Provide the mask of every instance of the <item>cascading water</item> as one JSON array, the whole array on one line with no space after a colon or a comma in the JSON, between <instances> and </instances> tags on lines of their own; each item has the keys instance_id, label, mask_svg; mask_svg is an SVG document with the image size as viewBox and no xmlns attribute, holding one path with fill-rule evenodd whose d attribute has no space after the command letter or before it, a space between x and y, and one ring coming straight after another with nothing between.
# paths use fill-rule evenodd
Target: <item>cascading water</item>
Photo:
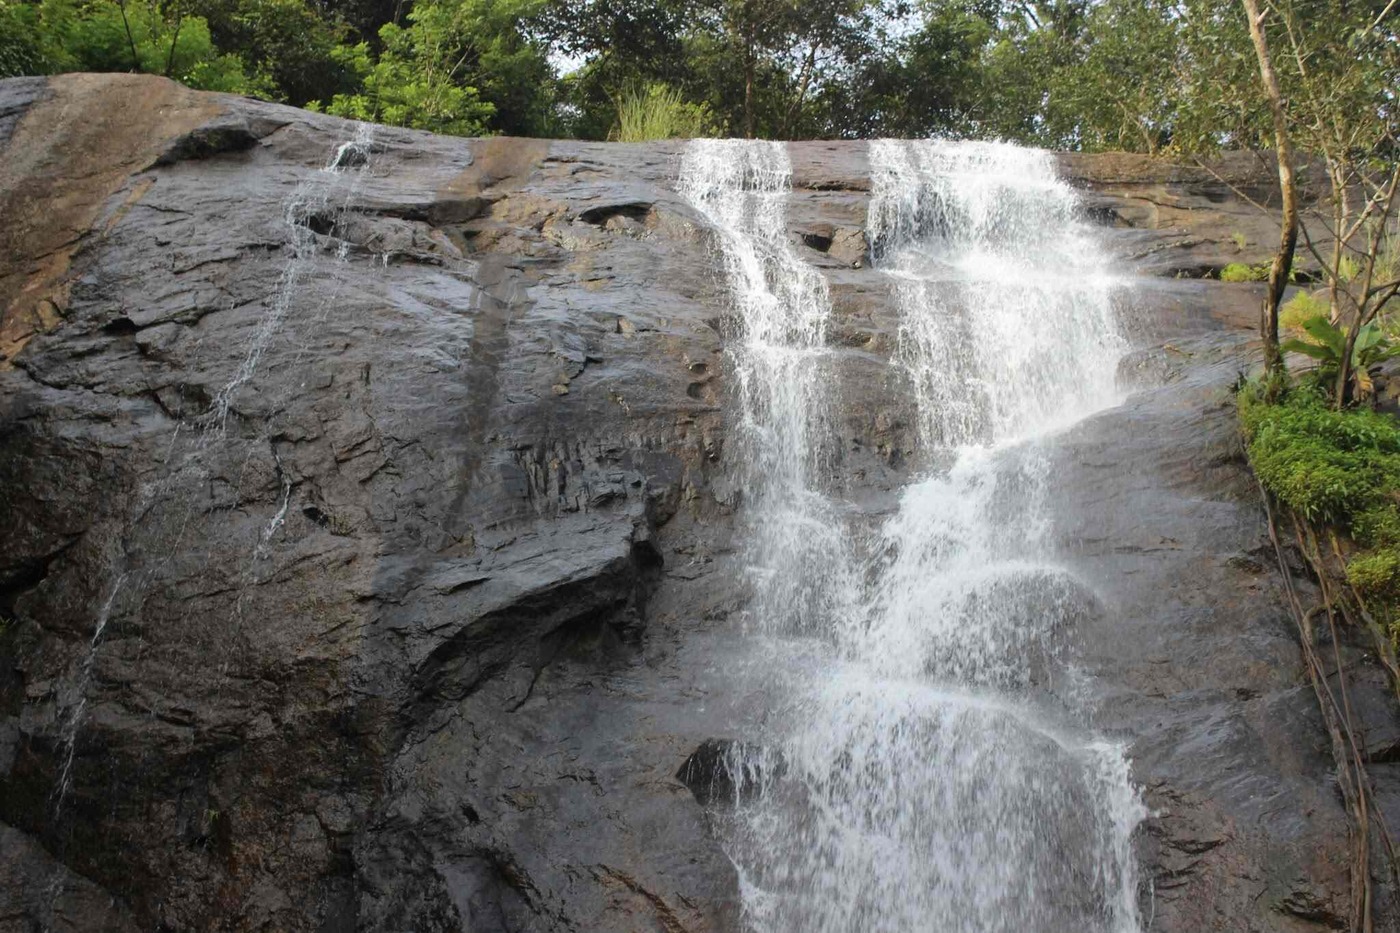
<instances>
[{"instance_id":1,"label":"cascading water","mask_svg":"<svg viewBox=\"0 0 1400 933\"><path fill-rule=\"evenodd\" d=\"M851 592L835 578L813 575L810 568L819 567L837 574L848 574L851 564L831 499L820 492L829 452L828 416L833 406L830 378L823 365L830 303L824 278L798 256L788 238L786 208L791 171L782 143L697 139L687 150L680 173L679 189L718 232L740 336L730 347L740 409L736 442L744 463L749 525L746 543L755 602L752 614L769 631L797 631L810 621L831 617L840 608L830 602Z\"/></svg>"},{"instance_id":2,"label":"cascading water","mask_svg":"<svg viewBox=\"0 0 1400 933\"><path fill-rule=\"evenodd\" d=\"M872 195L868 225L877 264L894 280L901 317L900 362L915 390L925 445L955 448L972 444L1003 443L1070 424L1115 400L1115 364L1123 349L1110 303L1109 284L1096 243L1076 217L1077 197L1057 176L1047 154L1006 144L929 142L910 144L884 140L871 143Z\"/></svg>"},{"instance_id":3,"label":"cascading water","mask_svg":"<svg viewBox=\"0 0 1400 933\"><path fill-rule=\"evenodd\" d=\"M1055 561L1045 505L1053 490L1046 436L1115 401L1114 370L1124 346L1114 327L1110 283L1092 239L1076 218L1074 193L1056 178L1049 156L1004 144L877 142L871 145L873 187L868 230L877 266L889 280L902 323L896 365L917 401L924 478L906 489L896 511L858 556L814 465L831 379L823 376L825 291L793 257L784 220L785 162L772 144L696 143L687 155L680 188L719 230L743 337L733 355L749 466L753 603L765 676L782 669L781 687L768 689L757 758L733 762L736 777L758 775L758 793L740 794L723 830L743 883L746 921L757 931L939 931L943 933L1133 933L1140 928L1131 834L1143 815L1122 749L1093 735L1080 703L1073 648L1075 620L1100 609L1092 591Z\"/></svg>"}]
</instances>

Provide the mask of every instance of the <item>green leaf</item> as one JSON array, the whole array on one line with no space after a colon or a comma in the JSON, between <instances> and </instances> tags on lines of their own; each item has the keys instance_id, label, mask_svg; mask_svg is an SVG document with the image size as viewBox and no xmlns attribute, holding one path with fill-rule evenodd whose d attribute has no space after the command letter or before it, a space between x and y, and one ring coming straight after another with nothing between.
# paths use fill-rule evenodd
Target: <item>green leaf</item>
<instances>
[{"instance_id":1,"label":"green leaf","mask_svg":"<svg viewBox=\"0 0 1400 933\"><path fill-rule=\"evenodd\" d=\"M1332 350L1333 357L1340 359L1345 349L1345 333L1324 318L1314 318L1302 323L1303 329L1310 335Z\"/></svg>"},{"instance_id":2,"label":"green leaf","mask_svg":"<svg viewBox=\"0 0 1400 933\"><path fill-rule=\"evenodd\" d=\"M1374 347L1384 339L1384 334L1375 323L1369 323L1358 331L1354 347L1355 354L1359 354Z\"/></svg>"}]
</instances>

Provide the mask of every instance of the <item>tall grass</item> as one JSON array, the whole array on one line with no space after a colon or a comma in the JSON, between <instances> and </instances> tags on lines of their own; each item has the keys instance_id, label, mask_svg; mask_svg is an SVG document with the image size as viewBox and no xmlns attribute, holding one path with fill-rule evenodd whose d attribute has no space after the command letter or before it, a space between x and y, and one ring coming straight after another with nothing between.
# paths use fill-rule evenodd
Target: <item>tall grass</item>
<instances>
[{"instance_id":1,"label":"tall grass","mask_svg":"<svg viewBox=\"0 0 1400 933\"><path fill-rule=\"evenodd\" d=\"M675 138L690 138L707 135L710 123L710 115L707 107L688 103L678 91L660 82L630 85L617 99L618 120L610 136L616 141L635 142Z\"/></svg>"}]
</instances>

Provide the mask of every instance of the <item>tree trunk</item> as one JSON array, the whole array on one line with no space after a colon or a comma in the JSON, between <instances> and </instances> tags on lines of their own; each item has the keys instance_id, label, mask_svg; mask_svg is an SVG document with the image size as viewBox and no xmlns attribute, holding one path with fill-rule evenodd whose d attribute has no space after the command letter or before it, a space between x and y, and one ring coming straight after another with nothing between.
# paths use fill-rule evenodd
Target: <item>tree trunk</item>
<instances>
[{"instance_id":1,"label":"tree trunk","mask_svg":"<svg viewBox=\"0 0 1400 933\"><path fill-rule=\"evenodd\" d=\"M1293 152L1287 125L1286 112L1277 76L1272 65L1258 0L1241 0L1247 15L1250 33L1259 63L1261 79L1270 108L1274 124L1282 206L1280 244L1271 265L1266 299L1261 309L1260 327L1263 344L1266 372L1271 375L1283 372L1283 361L1279 346L1278 323L1278 308L1288 283L1298 234L1298 214Z\"/></svg>"},{"instance_id":2,"label":"tree trunk","mask_svg":"<svg viewBox=\"0 0 1400 933\"><path fill-rule=\"evenodd\" d=\"M1337 380L1335 386L1335 407L1340 410L1350 399L1350 385L1352 381L1352 361L1355 351L1355 345L1361 326L1360 319L1361 315L1358 311L1357 321L1347 332L1344 344L1344 350L1339 363Z\"/></svg>"},{"instance_id":3,"label":"tree trunk","mask_svg":"<svg viewBox=\"0 0 1400 933\"><path fill-rule=\"evenodd\" d=\"M173 78L173 68L175 56L177 48L178 40L183 23L183 15L177 15L174 31L171 41L165 69L164 76L168 78Z\"/></svg>"},{"instance_id":4,"label":"tree trunk","mask_svg":"<svg viewBox=\"0 0 1400 933\"><path fill-rule=\"evenodd\" d=\"M747 34L745 38L744 63L744 75L745 83L744 92L745 134L747 139L753 139L755 125L753 107L753 92L755 67L754 36L754 27L751 21L747 24Z\"/></svg>"},{"instance_id":5,"label":"tree trunk","mask_svg":"<svg viewBox=\"0 0 1400 933\"><path fill-rule=\"evenodd\" d=\"M128 41L133 63L132 73L140 73L142 70L140 59L136 46L127 13L125 0L118 0L118 3L125 32Z\"/></svg>"}]
</instances>

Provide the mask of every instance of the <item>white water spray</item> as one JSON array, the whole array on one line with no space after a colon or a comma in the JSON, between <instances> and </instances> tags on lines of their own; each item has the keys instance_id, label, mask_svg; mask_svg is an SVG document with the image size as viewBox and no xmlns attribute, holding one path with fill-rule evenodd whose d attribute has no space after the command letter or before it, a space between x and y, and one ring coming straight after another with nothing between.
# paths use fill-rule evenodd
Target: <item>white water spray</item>
<instances>
[{"instance_id":1,"label":"white water spray","mask_svg":"<svg viewBox=\"0 0 1400 933\"><path fill-rule=\"evenodd\" d=\"M696 143L687 155L680 188L719 230L744 342L733 354L753 495L754 610L785 652L783 685L764 713L762 761L738 762L734 776L760 774L760 792L742 796L724 823L727 844L743 879L746 922L760 933L1064 933L1135 933L1140 927L1131 834L1143 815L1121 748L1093 734L1073 699L1076 621L1101 610L1091 589L1055 561L1046 504L1054 486L1043 437L1117 401L1113 375L1123 348L1112 314L1110 283L1093 240L1075 217L1076 201L1045 155L1005 145L881 142L871 144L873 186L869 228L876 264L890 280L902 323L895 363L916 399L925 478L909 487L859 567L834 503L812 469L817 416L831 408L822 329L796 327L783 295L819 296L804 306L823 320L828 305L810 267L793 268L781 200L787 181L759 186L750 159L779 160L771 144Z\"/></svg>"}]
</instances>

